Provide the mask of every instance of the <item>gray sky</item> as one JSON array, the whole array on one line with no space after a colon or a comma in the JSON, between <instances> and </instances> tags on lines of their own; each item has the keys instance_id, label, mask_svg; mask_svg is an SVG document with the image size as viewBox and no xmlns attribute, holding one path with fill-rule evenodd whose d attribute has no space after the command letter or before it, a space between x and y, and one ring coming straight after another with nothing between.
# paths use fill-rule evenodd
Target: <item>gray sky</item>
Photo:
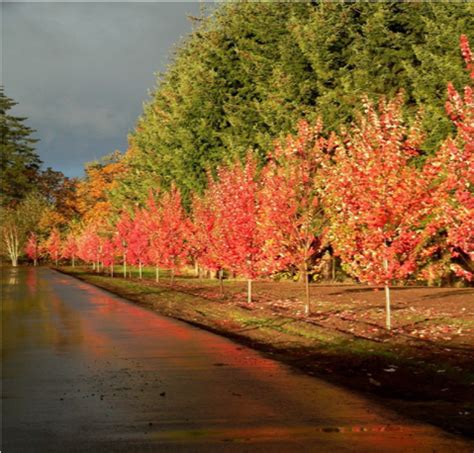
<instances>
[{"instance_id":1,"label":"gray sky","mask_svg":"<svg viewBox=\"0 0 474 453\"><path fill-rule=\"evenodd\" d=\"M125 3L97 2L68 3L58 2L38 3L12 2L2 4L2 81L7 95L19 103L13 113L28 117L27 124L38 131L36 135L41 141L37 147L45 167L50 166L70 176L81 176L84 163L98 158L116 149L125 150L127 133L132 129L151 88L155 85L155 72L164 70L175 44L192 30L187 14L198 15L199 4L195 2L129 2Z\"/></svg>"}]
</instances>

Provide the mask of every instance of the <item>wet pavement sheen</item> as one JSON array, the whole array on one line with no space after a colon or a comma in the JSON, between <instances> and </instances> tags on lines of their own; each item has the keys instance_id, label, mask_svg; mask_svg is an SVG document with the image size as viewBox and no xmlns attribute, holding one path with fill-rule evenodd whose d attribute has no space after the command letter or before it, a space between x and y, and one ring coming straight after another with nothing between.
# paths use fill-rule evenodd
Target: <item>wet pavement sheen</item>
<instances>
[{"instance_id":1,"label":"wet pavement sheen","mask_svg":"<svg viewBox=\"0 0 474 453\"><path fill-rule=\"evenodd\" d=\"M433 427L409 421L353 393L297 372L252 350L213 334L162 316L73 278L45 268L3 268L2 273L2 319L3 383L2 406L2 452L117 452L186 451L291 452L295 451L336 452L453 452L472 451L472 446Z\"/></svg>"}]
</instances>

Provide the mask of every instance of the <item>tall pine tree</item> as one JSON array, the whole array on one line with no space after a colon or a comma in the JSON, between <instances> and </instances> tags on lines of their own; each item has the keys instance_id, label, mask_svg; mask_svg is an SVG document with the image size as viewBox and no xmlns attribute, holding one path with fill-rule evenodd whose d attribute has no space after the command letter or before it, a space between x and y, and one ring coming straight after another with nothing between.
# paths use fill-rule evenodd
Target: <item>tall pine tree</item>
<instances>
[{"instance_id":1,"label":"tall pine tree","mask_svg":"<svg viewBox=\"0 0 474 453\"><path fill-rule=\"evenodd\" d=\"M0 87L0 127L1 135L0 168L1 175L0 182L0 202L2 206L6 206L14 204L23 199L34 187L37 176L40 168L41 162L33 146L38 140L32 137L34 130L24 124L26 118L12 115L8 112L18 103L5 95L3 87Z\"/></svg>"}]
</instances>

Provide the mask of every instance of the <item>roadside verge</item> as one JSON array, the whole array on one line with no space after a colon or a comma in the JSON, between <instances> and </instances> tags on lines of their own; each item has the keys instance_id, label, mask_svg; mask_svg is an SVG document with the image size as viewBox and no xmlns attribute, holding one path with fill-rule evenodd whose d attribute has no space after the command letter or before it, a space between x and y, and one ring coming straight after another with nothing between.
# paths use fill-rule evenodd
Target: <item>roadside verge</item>
<instances>
[{"instance_id":1,"label":"roadside verge","mask_svg":"<svg viewBox=\"0 0 474 453\"><path fill-rule=\"evenodd\" d=\"M344 301L339 296L337 310L329 299L329 307L318 301L317 287L314 291L315 304L319 309L308 318L301 316L293 307L291 299L277 298L276 290L284 293L283 286L276 283L262 287L262 299L246 305L239 283L227 283L227 298L220 297L215 283L181 279L172 288L166 281L158 284L150 280L112 278L79 268L62 268L58 270L111 292L162 314L194 325L227 337L268 354L272 357L307 373L365 394L408 417L433 424L451 432L474 438L474 363L473 349L469 345L469 338L456 342L430 338L425 339L407 335L403 329L389 334L372 326L363 315L359 318L352 316ZM345 287L338 292L348 292L358 290ZM330 294L337 294L334 286ZM441 295L434 290L433 297Z\"/></svg>"}]
</instances>

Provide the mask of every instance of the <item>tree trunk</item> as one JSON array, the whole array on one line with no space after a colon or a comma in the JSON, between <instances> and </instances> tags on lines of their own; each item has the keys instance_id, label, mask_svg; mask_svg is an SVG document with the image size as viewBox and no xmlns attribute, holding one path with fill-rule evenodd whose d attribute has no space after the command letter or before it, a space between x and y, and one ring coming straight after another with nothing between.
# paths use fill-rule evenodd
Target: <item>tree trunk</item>
<instances>
[{"instance_id":1,"label":"tree trunk","mask_svg":"<svg viewBox=\"0 0 474 453\"><path fill-rule=\"evenodd\" d=\"M429 287L433 287L435 284L435 274L432 266L429 266L428 269L428 281L427 283Z\"/></svg>"},{"instance_id":2,"label":"tree trunk","mask_svg":"<svg viewBox=\"0 0 474 453\"><path fill-rule=\"evenodd\" d=\"M37 258L34 258L34 265L36 268L37 264Z\"/></svg>"},{"instance_id":3,"label":"tree trunk","mask_svg":"<svg viewBox=\"0 0 474 453\"><path fill-rule=\"evenodd\" d=\"M305 306L304 313L305 311L305 316L308 316L310 313L310 296L309 279L309 275L307 267L307 263L305 263L304 268L303 275L305 287Z\"/></svg>"},{"instance_id":4,"label":"tree trunk","mask_svg":"<svg viewBox=\"0 0 474 453\"><path fill-rule=\"evenodd\" d=\"M143 263L139 262L139 278L142 279L142 264Z\"/></svg>"},{"instance_id":5,"label":"tree trunk","mask_svg":"<svg viewBox=\"0 0 474 453\"><path fill-rule=\"evenodd\" d=\"M123 258L123 275L125 279L127 276L127 269L126 256L124 253Z\"/></svg>"},{"instance_id":6,"label":"tree trunk","mask_svg":"<svg viewBox=\"0 0 474 453\"><path fill-rule=\"evenodd\" d=\"M204 277L205 279L206 273L207 272L204 268L200 267L199 268L199 281L202 285L203 281Z\"/></svg>"},{"instance_id":7,"label":"tree trunk","mask_svg":"<svg viewBox=\"0 0 474 453\"><path fill-rule=\"evenodd\" d=\"M75 257L73 254L72 259L72 266L74 269L75 265Z\"/></svg>"},{"instance_id":8,"label":"tree trunk","mask_svg":"<svg viewBox=\"0 0 474 453\"><path fill-rule=\"evenodd\" d=\"M92 270L95 271L96 269L96 263L97 262L93 261L92 266Z\"/></svg>"},{"instance_id":9,"label":"tree trunk","mask_svg":"<svg viewBox=\"0 0 474 453\"><path fill-rule=\"evenodd\" d=\"M388 284L386 282L385 287L385 292L386 312L386 326L387 330L391 330L391 316L390 295L390 289ZM384 258L383 264L385 271L388 271L388 262L386 258Z\"/></svg>"},{"instance_id":10,"label":"tree trunk","mask_svg":"<svg viewBox=\"0 0 474 453\"><path fill-rule=\"evenodd\" d=\"M12 266L16 267L18 264L18 258L20 250L19 244L18 233L16 227L7 227L3 233L3 239L7 248L10 259L12 263Z\"/></svg>"},{"instance_id":11,"label":"tree trunk","mask_svg":"<svg viewBox=\"0 0 474 453\"><path fill-rule=\"evenodd\" d=\"M200 274L198 262L196 260L194 264L195 277L198 278L199 278Z\"/></svg>"},{"instance_id":12,"label":"tree trunk","mask_svg":"<svg viewBox=\"0 0 474 453\"><path fill-rule=\"evenodd\" d=\"M156 266L155 271L155 279L158 284L160 280L160 270L158 266Z\"/></svg>"},{"instance_id":13,"label":"tree trunk","mask_svg":"<svg viewBox=\"0 0 474 453\"><path fill-rule=\"evenodd\" d=\"M391 315L390 296L390 289L388 285L385 285L385 289L386 307L386 326L387 330L391 330Z\"/></svg>"},{"instance_id":14,"label":"tree trunk","mask_svg":"<svg viewBox=\"0 0 474 453\"><path fill-rule=\"evenodd\" d=\"M250 279L248 279L247 284L248 282L247 289L247 301L249 305L252 301L252 280Z\"/></svg>"},{"instance_id":15,"label":"tree trunk","mask_svg":"<svg viewBox=\"0 0 474 453\"><path fill-rule=\"evenodd\" d=\"M332 256L332 280L335 281L336 279L336 257L334 256Z\"/></svg>"},{"instance_id":16,"label":"tree trunk","mask_svg":"<svg viewBox=\"0 0 474 453\"><path fill-rule=\"evenodd\" d=\"M220 293L221 297L224 297L224 293L223 278L223 269L220 269L219 273L220 287Z\"/></svg>"},{"instance_id":17,"label":"tree trunk","mask_svg":"<svg viewBox=\"0 0 474 453\"><path fill-rule=\"evenodd\" d=\"M114 276L114 266L113 262L110 266L110 274L113 279Z\"/></svg>"}]
</instances>

